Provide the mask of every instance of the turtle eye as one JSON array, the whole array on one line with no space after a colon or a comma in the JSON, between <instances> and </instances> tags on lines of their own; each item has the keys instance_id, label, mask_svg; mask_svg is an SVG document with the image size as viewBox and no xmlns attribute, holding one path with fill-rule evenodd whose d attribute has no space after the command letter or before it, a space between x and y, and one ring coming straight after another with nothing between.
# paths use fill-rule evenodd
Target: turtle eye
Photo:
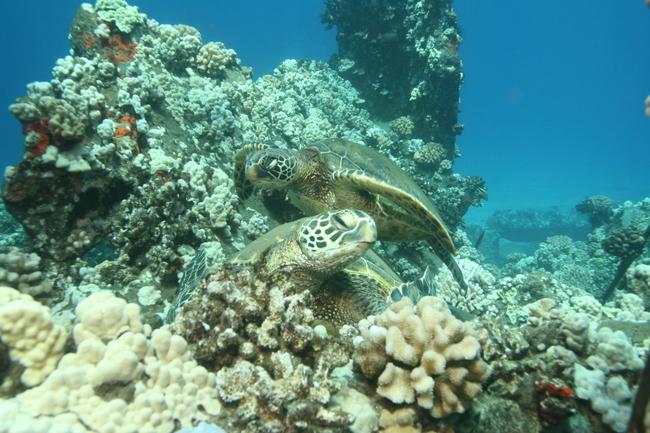
<instances>
[{"instance_id":1,"label":"turtle eye","mask_svg":"<svg viewBox=\"0 0 650 433\"><path fill-rule=\"evenodd\" d=\"M276 159L272 159L270 163L268 163L267 168L270 169L274 168L278 163L278 160Z\"/></svg>"},{"instance_id":2,"label":"turtle eye","mask_svg":"<svg viewBox=\"0 0 650 433\"><path fill-rule=\"evenodd\" d=\"M350 228L343 218L341 218L338 214L334 214L332 218L337 225L345 229L349 229Z\"/></svg>"}]
</instances>

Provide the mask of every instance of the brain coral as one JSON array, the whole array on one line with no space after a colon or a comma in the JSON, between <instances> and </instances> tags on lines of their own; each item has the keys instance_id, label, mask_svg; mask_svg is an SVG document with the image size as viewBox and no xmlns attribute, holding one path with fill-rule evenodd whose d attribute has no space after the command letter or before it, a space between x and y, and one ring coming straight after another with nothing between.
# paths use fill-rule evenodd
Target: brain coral
<instances>
[{"instance_id":1,"label":"brain coral","mask_svg":"<svg viewBox=\"0 0 650 433\"><path fill-rule=\"evenodd\" d=\"M358 323L361 333L355 340L354 362L365 377L377 379L377 393L396 404L415 404L428 410L433 417L441 418L454 413L463 413L473 399L481 390L481 384L488 376L488 366L481 358L481 348L471 326L453 317L444 302L434 297L423 297L416 306L408 299L403 299L375 317L371 317Z\"/></svg>"}]
</instances>

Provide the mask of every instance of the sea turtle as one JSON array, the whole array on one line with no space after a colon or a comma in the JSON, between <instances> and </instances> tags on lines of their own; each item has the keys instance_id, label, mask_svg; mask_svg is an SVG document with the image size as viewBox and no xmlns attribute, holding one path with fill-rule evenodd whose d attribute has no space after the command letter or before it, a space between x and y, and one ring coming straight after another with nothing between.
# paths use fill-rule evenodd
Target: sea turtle
<instances>
[{"instance_id":1,"label":"sea turtle","mask_svg":"<svg viewBox=\"0 0 650 433\"><path fill-rule=\"evenodd\" d=\"M249 197L255 187L265 189L286 189L292 203L308 216L331 209L352 208L363 210L373 217L378 227L378 239L391 241L410 240L427 240L443 263L448 267L464 292L468 290L461 271L453 256L456 252L451 236L430 199L409 176L387 157L366 146L343 139L326 139L298 150L277 148L258 144L245 145L236 155L234 176L237 193L243 199Z\"/></svg>"},{"instance_id":2,"label":"sea turtle","mask_svg":"<svg viewBox=\"0 0 650 433\"><path fill-rule=\"evenodd\" d=\"M299 288L311 290L315 297L314 310L317 317L330 324L338 325L355 322L366 316L383 310L391 296L391 290L399 279L389 268L384 268L381 259L373 253L359 260L376 240L377 233L374 221L366 212L354 209L342 209L322 213L280 225L249 244L229 260L230 269L248 265L262 268L267 278L271 280L282 278ZM190 299L194 290L206 273L205 254L199 253L185 271L193 278L183 278L179 293L168 311L166 322L172 322L178 309Z\"/></svg>"},{"instance_id":3,"label":"sea turtle","mask_svg":"<svg viewBox=\"0 0 650 433\"><path fill-rule=\"evenodd\" d=\"M428 266L420 278L406 283L369 247L376 237L376 230L373 220L364 212L356 210L339 210L308 217L278 226L248 245L229 260L229 266L236 271L241 266L263 266L270 277L288 277L292 284L312 290L315 300L312 308L316 316L328 327L355 323L369 315L381 313L389 304L407 296L415 303L424 295L435 295L433 277ZM207 275L206 254L201 249L188 265L181 280L179 292L168 311L166 322L173 323L177 310L188 302L201 280ZM455 315L464 320L473 318L466 313L450 306Z\"/></svg>"}]
</instances>

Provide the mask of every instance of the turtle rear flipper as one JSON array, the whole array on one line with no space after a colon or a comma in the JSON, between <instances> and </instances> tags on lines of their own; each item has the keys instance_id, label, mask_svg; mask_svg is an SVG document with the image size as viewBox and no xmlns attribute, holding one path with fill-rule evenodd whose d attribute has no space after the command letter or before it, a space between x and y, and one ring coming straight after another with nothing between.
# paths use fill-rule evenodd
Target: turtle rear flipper
<instances>
[{"instance_id":1,"label":"turtle rear flipper","mask_svg":"<svg viewBox=\"0 0 650 433\"><path fill-rule=\"evenodd\" d=\"M423 296L436 296L436 287L433 273L428 265L421 277L413 281L403 283L399 286L394 288L391 294L392 301L397 302L403 297L408 297L415 305ZM475 316L468 312L452 305L448 305L448 307L454 316L459 319L465 321L473 320Z\"/></svg>"},{"instance_id":2,"label":"turtle rear flipper","mask_svg":"<svg viewBox=\"0 0 650 433\"><path fill-rule=\"evenodd\" d=\"M257 144L248 144L243 146L237 153L234 160L234 181L236 192L240 199L244 200L251 196L254 189L253 185L250 181L246 179L246 160L248 155L252 152L265 149L269 147L268 145L255 143Z\"/></svg>"},{"instance_id":3,"label":"turtle rear flipper","mask_svg":"<svg viewBox=\"0 0 650 433\"><path fill-rule=\"evenodd\" d=\"M448 250L440 245L437 239L431 239L429 242L432 247L437 255L440 259L447 267L456 281L459 285L463 295L467 294L468 290L468 287L464 279L463 274L454 257Z\"/></svg>"}]
</instances>

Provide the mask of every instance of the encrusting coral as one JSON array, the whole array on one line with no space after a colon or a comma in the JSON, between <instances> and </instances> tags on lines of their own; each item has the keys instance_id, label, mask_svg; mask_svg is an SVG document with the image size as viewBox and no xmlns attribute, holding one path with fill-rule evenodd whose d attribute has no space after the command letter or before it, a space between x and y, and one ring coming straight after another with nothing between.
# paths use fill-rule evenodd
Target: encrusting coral
<instances>
[{"instance_id":1,"label":"encrusting coral","mask_svg":"<svg viewBox=\"0 0 650 433\"><path fill-rule=\"evenodd\" d=\"M340 384L328 377L333 368L344 366L350 358L344 346L327 333L324 327L316 322L312 311L308 307L312 301L312 294L281 281L271 286L261 269L245 266L220 271L210 277L197 289L192 298L177 314L173 328L187 339L197 360L211 371L218 371L216 388L231 414L231 425L237 431L254 433L271 431L281 432L293 426L307 432L341 431L352 422L353 417L330 405L331 396L340 389Z\"/></svg>"},{"instance_id":2,"label":"encrusting coral","mask_svg":"<svg viewBox=\"0 0 650 433\"><path fill-rule=\"evenodd\" d=\"M359 325L361 335L355 338L354 362L365 377L377 379L377 394L398 405L415 403L420 407L430 410L431 415L437 419L455 413L463 413L481 390L481 384L488 376L488 366L481 358L481 347L471 326L453 317L444 302L432 297L423 297L416 306L406 298L394 304L380 314L362 321Z\"/></svg>"}]
</instances>

